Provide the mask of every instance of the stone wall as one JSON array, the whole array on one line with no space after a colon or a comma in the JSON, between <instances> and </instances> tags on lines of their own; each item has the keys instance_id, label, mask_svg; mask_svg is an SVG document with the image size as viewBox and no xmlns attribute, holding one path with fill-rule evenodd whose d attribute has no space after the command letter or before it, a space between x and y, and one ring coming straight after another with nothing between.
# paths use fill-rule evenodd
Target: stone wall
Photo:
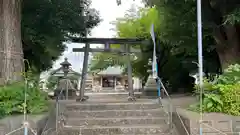
<instances>
[{"instance_id":1,"label":"stone wall","mask_svg":"<svg viewBox=\"0 0 240 135\"><path fill-rule=\"evenodd\" d=\"M24 119L23 120L23 115L20 115L16 116L10 116L0 120L0 135L3 135L8 133L21 127ZM48 116L48 114L43 114L41 115L34 115L28 116L29 123L31 128L35 130L36 130L36 132L40 131L45 124L47 120ZM23 133L23 129L11 134L14 135L22 135Z\"/></svg>"},{"instance_id":2,"label":"stone wall","mask_svg":"<svg viewBox=\"0 0 240 135\"><path fill-rule=\"evenodd\" d=\"M203 130L204 135L220 135L224 133L228 134L229 135L239 135L240 133L240 117L227 115L218 113L207 113L203 114L203 123L205 124L202 124ZM176 108L173 114L173 121L174 123L181 135L187 135L182 124L180 120L180 117L188 131L191 135L199 135L199 128L200 126L199 122L200 116L199 114L195 112L189 111L185 109L180 108Z\"/></svg>"},{"instance_id":3,"label":"stone wall","mask_svg":"<svg viewBox=\"0 0 240 135\"><path fill-rule=\"evenodd\" d=\"M46 130L50 128L54 128L55 127L56 115L55 111L55 107L50 107L51 109L47 112L43 114L35 115L28 115L27 118L31 128L35 131L36 131L38 135L44 130ZM21 127L22 127L22 122L23 124L24 119L23 115L18 115L14 116L9 116L5 118L1 119L0 120L0 135L3 135L8 133ZM12 135L23 135L23 129L11 134ZM30 132L29 130L29 135L34 135Z\"/></svg>"},{"instance_id":4,"label":"stone wall","mask_svg":"<svg viewBox=\"0 0 240 135\"><path fill-rule=\"evenodd\" d=\"M194 102L198 102L196 98L197 97L192 96L180 95L172 95L171 98L171 102L173 105L173 122L178 131L180 135L188 135L184 128L183 124L181 123L183 122L187 130L190 135L199 135L199 131L200 123L199 125L200 114L198 113L187 110L187 109L191 103L192 105ZM224 134L231 135L240 135L240 117L227 115L219 113L205 113L203 116L203 131L204 135L226 135ZM169 113L169 101L167 98L162 100L163 105ZM223 132L221 133L217 132L219 131Z\"/></svg>"}]
</instances>

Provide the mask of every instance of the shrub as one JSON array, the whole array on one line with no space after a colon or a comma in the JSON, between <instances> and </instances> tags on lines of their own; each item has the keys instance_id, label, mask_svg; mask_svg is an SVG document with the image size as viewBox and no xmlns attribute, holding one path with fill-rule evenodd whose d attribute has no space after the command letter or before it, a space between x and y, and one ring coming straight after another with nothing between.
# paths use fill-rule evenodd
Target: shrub
<instances>
[{"instance_id":1,"label":"shrub","mask_svg":"<svg viewBox=\"0 0 240 135\"><path fill-rule=\"evenodd\" d=\"M221 94L222 99L223 103L223 107L222 112L233 115L238 115L239 117L240 113L240 83L236 83L238 84L230 85L232 84L228 85L217 85L217 87L218 87Z\"/></svg>"},{"instance_id":2,"label":"shrub","mask_svg":"<svg viewBox=\"0 0 240 135\"><path fill-rule=\"evenodd\" d=\"M228 67L223 74L218 77L220 78L216 78L215 81L204 80L203 90L203 94L202 98L203 102L202 108L201 108L200 107L200 104L198 104L190 106L190 109L200 111L200 109L202 109L205 112L218 112L225 113L227 114L240 116L240 65L236 64ZM199 90L197 89L195 93L199 94ZM199 86L195 87L199 88Z\"/></svg>"},{"instance_id":3,"label":"shrub","mask_svg":"<svg viewBox=\"0 0 240 135\"><path fill-rule=\"evenodd\" d=\"M26 97L27 101L26 108L27 113L34 114L40 113L46 111L48 108L47 94L44 93L39 89L33 85L33 86L26 87L23 82L17 82L19 83L15 83L0 87L0 117L6 116L7 115L22 114L24 111L25 89L26 91Z\"/></svg>"},{"instance_id":4,"label":"shrub","mask_svg":"<svg viewBox=\"0 0 240 135\"><path fill-rule=\"evenodd\" d=\"M240 65L238 64L234 64L236 65L231 65L226 69L225 69L223 74L219 76L218 80L217 78L217 83L220 84L233 84L240 83Z\"/></svg>"}]
</instances>

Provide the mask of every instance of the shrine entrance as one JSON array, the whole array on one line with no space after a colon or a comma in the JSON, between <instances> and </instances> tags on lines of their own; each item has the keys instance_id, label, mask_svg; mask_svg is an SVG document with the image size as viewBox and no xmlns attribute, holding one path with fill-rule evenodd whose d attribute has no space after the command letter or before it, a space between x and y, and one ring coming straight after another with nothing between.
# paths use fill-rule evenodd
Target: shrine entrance
<instances>
[{"instance_id":1,"label":"shrine entrance","mask_svg":"<svg viewBox=\"0 0 240 135\"><path fill-rule=\"evenodd\" d=\"M84 101L88 99L84 94L86 85L86 78L88 70L89 52L99 52L112 53L116 53L116 55L126 55L127 57L126 61L127 69L127 77L128 79L127 86L129 94L128 100L131 101L135 101L133 86L132 65L131 67L130 55L133 54L137 53L141 53L141 49L135 49L131 46L134 45L148 45L150 41L141 39L133 38L76 38L72 40L72 42L77 43L81 43L85 44L85 48L73 48L73 52L84 52L84 58L82 72L80 88L79 96L76 101ZM107 87L113 87L113 89L116 85L116 78L112 77L112 78L107 77L103 77L101 81L102 81L102 86ZM105 48L91 48L91 44L92 46L94 44L103 44ZM115 48L111 48L111 44L112 46L114 44L120 44L121 47L117 49Z\"/></svg>"},{"instance_id":2,"label":"shrine entrance","mask_svg":"<svg viewBox=\"0 0 240 135\"><path fill-rule=\"evenodd\" d=\"M102 85L103 88L110 88L114 89L115 85L115 77L111 76L107 76L109 77L103 77L102 80L103 84Z\"/></svg>"}]
</instances>

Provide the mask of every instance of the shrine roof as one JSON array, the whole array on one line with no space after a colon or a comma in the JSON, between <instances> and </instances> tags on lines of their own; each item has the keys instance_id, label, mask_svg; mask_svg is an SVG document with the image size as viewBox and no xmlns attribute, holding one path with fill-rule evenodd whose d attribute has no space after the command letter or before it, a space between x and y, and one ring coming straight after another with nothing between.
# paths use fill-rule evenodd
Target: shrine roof
<instances>
[{"instance_id":1,"label":"shrine roof","mask_svg":"<svg viewBox=\"0 0 240 135\"><path fill-rule=\"evenodd\" d=\"M120 67L109 67L106 69L98 72L97 75L122 75L123 73L123 69Z\"/></svg>"}]
</instances>

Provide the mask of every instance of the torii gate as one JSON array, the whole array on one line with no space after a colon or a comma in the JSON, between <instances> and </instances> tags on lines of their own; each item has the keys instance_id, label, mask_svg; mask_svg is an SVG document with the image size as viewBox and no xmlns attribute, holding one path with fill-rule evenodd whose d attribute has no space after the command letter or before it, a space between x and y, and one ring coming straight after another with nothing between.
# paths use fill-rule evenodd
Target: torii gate
<instances>
[{"instance_id":1,"label":"torii gate","mask_svg":"<svg viewBox=\"0 0 240 135\"><path fill-rule=\"evenodd\" d=\"M84 97L85 83L86 79L88 62L89 56L89 52L104 52L123 53L127 55L127 61L128 81L128 85L129 95L128 100L130 101L134 101L136 100L134 96L133 86L132 77L132 68L130 60L130 54L133 53L141 53L141 51L139 50L135 50L130 47L130 45L146 45L150 42L147 40L140 39L134 38L76 38L71 40L73 41L71 42L80 43L84 43L86 47L82 48L73 48L73 52L84 52L84 59L82 71L81 81L80 94L76 101L84 101L87 99ZM104 46L104 48L90 48L91 43L92 44L103 44ZM119 44L122 46L118 49L113 49L111 48L111 44Z\"/></svg>"}]
</instances>

